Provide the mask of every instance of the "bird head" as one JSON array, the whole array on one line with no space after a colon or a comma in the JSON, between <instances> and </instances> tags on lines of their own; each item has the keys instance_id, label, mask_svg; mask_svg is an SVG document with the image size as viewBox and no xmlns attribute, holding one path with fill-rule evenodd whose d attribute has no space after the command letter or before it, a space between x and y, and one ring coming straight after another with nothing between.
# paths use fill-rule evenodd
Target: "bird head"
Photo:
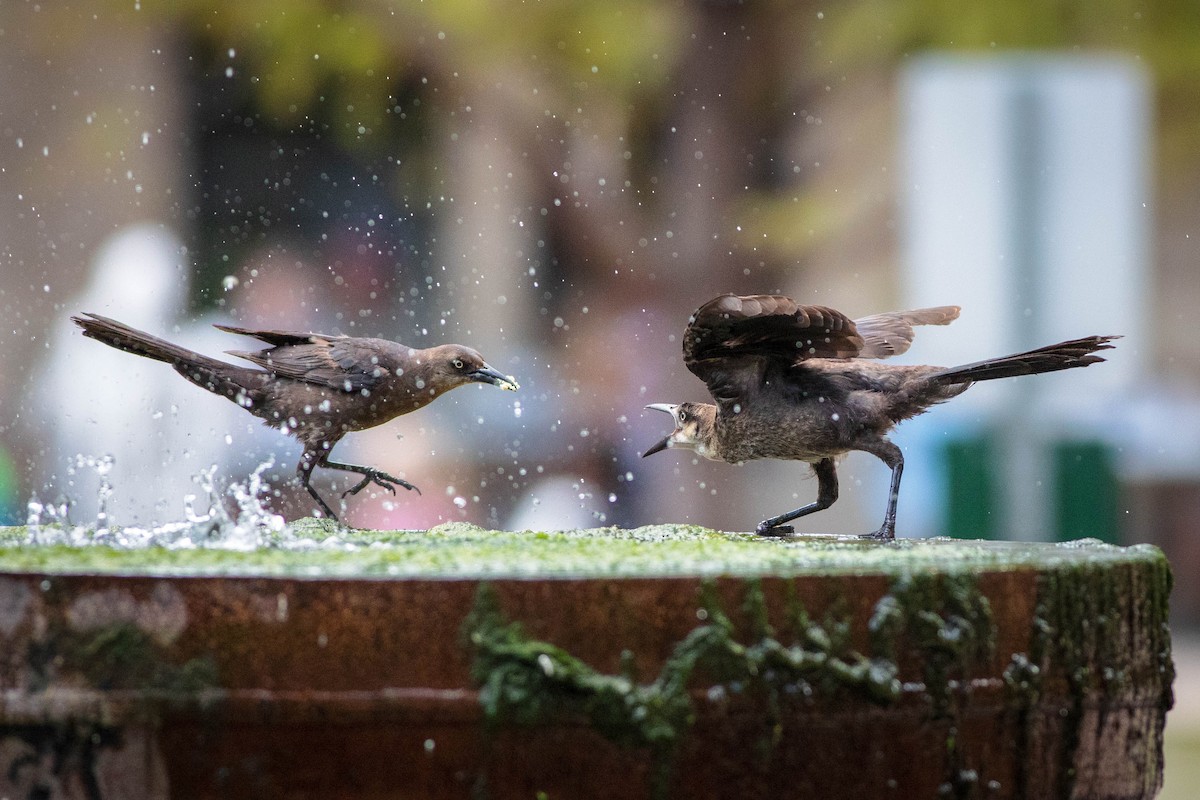
<instances>
[{"instance_id":1,"label":"bird head","mask_svg":"<svg viewBox=\"0 0 1200 800\"><path fill-rule=\"evenodd\" d=\"M490 366L476 350L460 345L444 345L431 349L428 361L435 375L435 381L449 388L473 382L492 384L504 390L515 391L520 388L518 383L514 377L504 375Z\"/></svg>"},{"instance_id":2,"label":"bird head","mask_svg":"<svg viewBox=\"0 0 1200 800\"><path fill-rule=\"evenodd\" d=\"M643 458L668 448L682 448L695 450L700 455L710 458L712 440L715 434L716 407L708 404L686 402L678 405L666 404L650 404L646 408L670 414L675 422L674 430L643 453Z\"/></svg>"}]
</instances>

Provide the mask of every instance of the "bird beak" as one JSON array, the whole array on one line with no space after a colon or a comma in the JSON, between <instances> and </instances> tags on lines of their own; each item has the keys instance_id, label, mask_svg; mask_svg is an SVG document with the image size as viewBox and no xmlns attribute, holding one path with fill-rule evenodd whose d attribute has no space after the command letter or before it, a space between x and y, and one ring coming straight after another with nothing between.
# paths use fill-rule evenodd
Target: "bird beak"
<instances>
[{"instance_id":1,"label":"bird beak","mask_svg":"<svg viewBox=\"0 0 1200 800\"><path fill-rule=\"evenodd\" d=\"M520 388L519 384L513 376L506 376L485 363L482 367L470 373L471 380L494 385L504 390L515 391Z\"/></svg>"},{"instance_id":2,"label":"bird beak","mask_svg":"<svg viewBox=\"0 0 1200 800\"><path fill-rule=\"evenodd\" d=\"M666 449L670 446L672 436L674 435L674 430L672 433L666 436L647 450L642 455L643 458ZM674 414L677 406L669 404L651 404L644 408L663 412L669 414L674 418Z\"/></svg>"},{"instance_id":3,"label":"bird beak","mask_svg":"<svg viewBox=\"0 0 1200 800\"><path fill-rule=\"evenodd\" d=\"M642 454L642 458L647 457L668 448L670 444L671 435L667 435L648 449Z\"/></svg>"}]
</instances>

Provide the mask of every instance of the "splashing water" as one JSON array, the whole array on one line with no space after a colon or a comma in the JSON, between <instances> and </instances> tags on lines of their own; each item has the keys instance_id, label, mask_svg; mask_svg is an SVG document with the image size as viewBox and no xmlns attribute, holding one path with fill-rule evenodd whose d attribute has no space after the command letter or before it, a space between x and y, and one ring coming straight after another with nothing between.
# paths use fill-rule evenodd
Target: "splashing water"
<instances>
[{"instance_id":1,"label":"splashing water","mask_svg":"<svg viewBox=\"0 0 1200 800\"><path fill-rule=\"evenodd\" d=\"M54 503L43 503L35 497L28 502L28 545L105 545L121 548L162 547L176 549L208 548L246 551L266 547L306 549L318 546L318 542L297 535L288 529L283 517L270 511L263 502L270 488L262 474L275 464L273 457L258 466L244 482L232 482L219 488L215 465L193 477L200 491L183 497L184 519L148 528L115 526L106 508L114 490L108 476L114 463L112 455L99 457L78 455L67 470L73 476L86 469L93 470L100 480L97 519L90 525L75 524L70 518L70 500L62 499ZM339 544L331 537L319 544ZM225 498L232 498L233 512Z\"/></svg>"}]
</instances>

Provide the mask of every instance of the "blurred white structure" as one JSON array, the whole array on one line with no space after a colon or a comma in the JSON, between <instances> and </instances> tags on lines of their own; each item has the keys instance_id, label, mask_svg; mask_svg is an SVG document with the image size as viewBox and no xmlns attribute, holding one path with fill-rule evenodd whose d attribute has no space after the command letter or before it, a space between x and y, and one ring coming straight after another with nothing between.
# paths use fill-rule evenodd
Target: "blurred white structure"
<instances>
[{"instance_id":1,"label":"blurred white structure","mask_svg":"<svg viewBox=\"0 0 1200 800\"><path fill-rule=\"evenodd\" d=\"M250 468L268 455L261 442L288 444L235 405L187 383L164 364L125 353L85 338L68 317L81 312L99 313L213 355L231 344L227 335L216 334L208 325L183 324L187 310L190 269L182 241L162 226L144 223L117 231L97 252L90 281L83 294L64 305L47 344L44 364L23 404L23 411L39 428L44 450L40 453L41 487L35 491L42 502L57 502L61 494L72 500L71 520L84 525L96 522L99 478L88 466L72 472L70 464L77 454L94 457L110 455L116 460L107 477L115 489L108 504L109 520L122 525L163 522L182 518L184 495L197 492L192 477L217 462L224 467Z\"/></svg>"},{"instance_id":2,"label":"blurred white structure","mask_svg":"<svg viewBox=\"0 0 1200 800\"><path fill-rule=\"evenodd\" d=\"M1149 359L1147 313L1151 216L1149 167L1150 128L1153 118L1149 79L1137 63L1120 57L928 57L919 59L904 74L901 87L902 125L904 287L906 307L958 303L964 311L949 335L922 336L919 356L924 363L960 364L1093 334L1125 334L1108 364L1070 373L981 384L937 413L909 424L898 437L908 451L920 451L906 477L907 489L938 486L936 465L948 441L990 436L996 492L994 533L1011 539L1052 535L1055 504L1053 447L1062 441L1112 442L1131 390ZM906 490L905 517L922 517L916 528L933 531L944 527L943 511L934 492L922 499Z\"/></svg>"}]
</instances>

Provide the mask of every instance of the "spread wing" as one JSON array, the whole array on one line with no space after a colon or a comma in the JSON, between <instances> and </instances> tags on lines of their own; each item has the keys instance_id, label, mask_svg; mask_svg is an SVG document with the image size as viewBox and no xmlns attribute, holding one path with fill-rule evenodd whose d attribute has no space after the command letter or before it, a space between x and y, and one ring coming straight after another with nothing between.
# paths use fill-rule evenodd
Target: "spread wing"
<instances>
[{"instance_id":1,"label":"spread wing","mask_svg":"<svg viewBox=\"0 0 1200 800\"><path fill-rule=\"evenodd\" d=\"M225 332L251 337L275 346L307 344L315 337L328 339L337 337L324 336L320 334L263 329L250 329L220 324L213 324L218 329Z\"/></svg>"},{"instance_id":2,"label":"spread wing","mask_svg":"<svg viewBox=\"0 0 1200 800\"><path fill-rule=\"evenodd\" d=\"M772 368L790 369L812 359L833 358L852 358L860 355L865 343L854 322L840 312L826 307L801 305L786 297L765 295L741 296L726 293L704 304L691 317L683 339L684 365L705 382L714 398L722 405L737 401L756 388L766 371Z\"/></svg>"},{"instance_id":3,"label":"spread wing","mask_svg":"<svg viewBox=\"0 0 1200 800\"><path fill-rule=\"evenodd\" d=\"M218 325L220 329L233 333L250 336L275 346L259 352L228 351L230 355L245 359L278 376L342 391L353 392L371 388L392 373L393 357L389 350L403 346L383 340L366 339L318 334L267 330L254 330Z\"/></svg>"},{"instance_id":4,"label":"spread wing","mask_svg":"<svg viewBox=\"0 0 1200 800\"><path fill-rule=\"evenodd\" d=\"M693 314L684 336L683 350L686 367L705 382L714 398L723 406L738 401L757 388L768 373L789 375L791 380L803 380L802 364L813 359L885 358L906 352L914 339L914 325L947 325L959 316L960 307L946 306L877 314L854 320L829 307L801 305L786 297L765 295L741 296L725 294L705 304Z\"/></svg>"},{"instance_id":5,"label":"spread wing","mask_svg":"<svg viewBox=\"0 0 1200 800\"><path fill-rule=\"evenodd\" d=\"M937 307L877 314L855 320L854 324L864 343L858 357L865 358L885 358L906 352L913 341L915 325L947 325L959 316L960 306L942 306Z\"/></svg>"}]
</instances>

